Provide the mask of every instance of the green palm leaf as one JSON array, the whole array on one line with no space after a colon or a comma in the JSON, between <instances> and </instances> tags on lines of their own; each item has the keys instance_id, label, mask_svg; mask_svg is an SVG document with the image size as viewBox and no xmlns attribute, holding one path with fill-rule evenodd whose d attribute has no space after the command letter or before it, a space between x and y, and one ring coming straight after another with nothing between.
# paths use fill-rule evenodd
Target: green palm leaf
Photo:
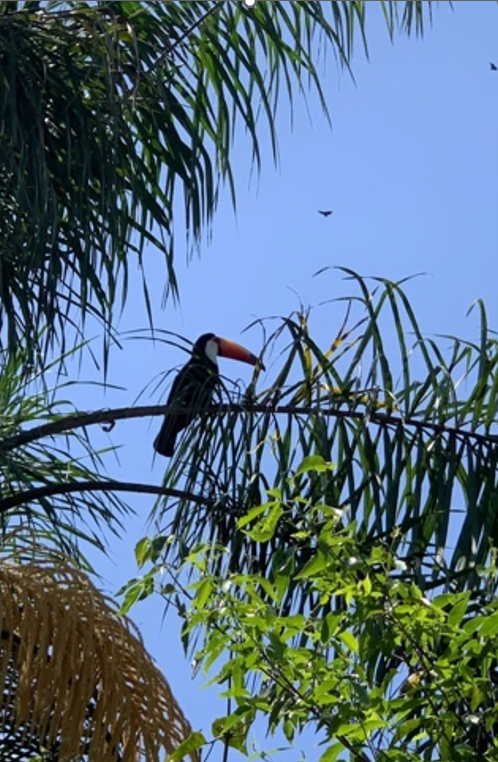
<instances>
[{"instance_id":1,"label":"green palm leaf","mask_svg":"<svg viewBox=\"0 0 498 762\"><path fill-rule=\"evenodd\" d=\"M185 499L160 501L156 508L159 526L177 540L168 547L169 559L178 562L202 540L228 548L228 554L213 556L213 572L242 571L274 576L276 559L291 557L298 572L316 552L316 538L321 528L320 505L340 509L344 525L353 522L367 552L380 542L405 564L406 572L423 590L439 586L479 588L479 570L491 561L498 536L494 507L498 489L497 465L498 405L495 392L498 369L498 342L488 329L484 309L480 304L480 343L444 338L444 344L422 336L402 284L383 281L372 290L366 281L347 269L361 293L349 299L348 320L324 351L310 337L313 315L289 317L269 336L263 355L282 356L273 372L276 381L246 399L235 396L226 385L221 401L205 414L206 425L188 428L165 475L165 487L183 483L187 495L194 494L204 501L204 508ZM268 509L254 518L249 527L260 527L250 538L239 527L239 521L254 507L268 503ZM329 469L298 469L309 455L333 464ZM305 586L291 589L292 602L301 609L308 605ZM274 526L270 504L275 493L285 508Z\"/></svg>"},{"instance_id":2,"label":"green palm leaf","mask_svg":"<svg viewBox=\"0 0 498 762\"><path fill-rule=\"evenodd\" d=\"M122 528L121 519L130 510L118 494L104 489L108 478L105 474L104 458L106 451L96 450L84 428L67 431L58 439L51 437L38 438L12 448L3 445L12 437L43 424L55 424L69 415L73 405L63 396L70 392L71 383L58 383L51 389L45 385L43 372L27 372L27 355L19 351L15 354L5 354L0 369L0 398L2 442L0 442L0 522L2 537L0 545L4 554L13 544L19 553L30 552L35 545L42 544L75 557L85 565L84 546L88 543L104 551L110 532L117 533ZM92 484L99 484L103 487L97 491L90 489ZM63 359L57 358L52 365L58 366Z\"/></svg>"},{"instance_id":3,"label":"green palm leaf","mask_svg":"<svg viewBox=\"0 0 498 762\"><path fill-rule=\"evenodd\" d=\"M275 157L277 153L277 108L280 103L314 91L327 114L326 100L317 67L323 52L332 51L341 66L349 67L356 30L365 41L365 2L258 3L249 13L241 3L205 2L72 2L12 2L0 4L0 156L0 209L4 234L0 243L0 336L11 349L23 342L31 350L37 345L40 325L48 326L41 348L44 354L55 342L63 346L69 318L78 327L89 314L104 322L108 340L115 308L126 301L130 266L142 266L145 249L151 244L163 253L165 292L178 297L173 244L175 230L180 230L195 248L215 211L221 183L227 182L236 201L231 155L236 127L244 124L256 167L261 164L261 141L269 136ZM398 25L408 30L431 9L431 3L382 3L389 33ZM145 306L152 318L145 274L142 283Z\"/></svg>"}]
</instances>

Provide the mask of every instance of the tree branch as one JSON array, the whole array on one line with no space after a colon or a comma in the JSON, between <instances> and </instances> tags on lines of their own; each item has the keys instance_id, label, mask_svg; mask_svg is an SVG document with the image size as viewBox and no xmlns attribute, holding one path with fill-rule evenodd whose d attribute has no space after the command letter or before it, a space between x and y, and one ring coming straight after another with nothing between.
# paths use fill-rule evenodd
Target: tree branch
<instances>
[{"instance_id":1,"label":"tree branch","mask_svg":"<svg viewBox=\"0 0 498 762\"><path fill-rule=\"evenodd\" d=\"M412 427L422 431L432 432L436 435L451 435L457 438L487 445L498 442L498 436L469 431L462 428L396 415L366 411L355 411L332 408L321 408L317 406L272 405L264 404L236 404L226 403L217 406L213 405L207 408L182 408L182 412L202 413L206 415L219 415L227 413L253 413L277 415L311 415L360 420L367 420L372 424L393 426ZM52 436L87 426L106 423L111 425L120 420L146 417L177 413L178 409L173 406L161 405L106 409L63 416L57 420L30 429L0 440L0 454L7 452L45 437Z\"/></svg>"},{"instance_id":2,"label":"tree branch","mask_svg":"<svg viewBox=\"0 0 498 762\"><path fill-rule=\"evenodd\" d=\"M190 500L198 504L206 504L211 501L197 495L180 490L148 484L110 480L100 481L89 480L58 484L49 484L39 487L22 491L0 500L0 514L29 502L59 495L63 495L78 492L118 492L122 491L129 492L162 495Z\"/></svg>"}]
</instances>

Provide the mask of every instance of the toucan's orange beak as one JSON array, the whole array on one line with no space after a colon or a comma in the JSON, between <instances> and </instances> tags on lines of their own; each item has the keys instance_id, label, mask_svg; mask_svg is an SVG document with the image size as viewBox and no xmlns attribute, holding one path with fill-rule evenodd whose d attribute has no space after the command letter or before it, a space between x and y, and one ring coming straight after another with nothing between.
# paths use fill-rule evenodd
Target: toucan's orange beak
<instances>
[{"instance_id":1,"label":"toucan's orange beak","mask_svg":"<svg viewBox=\"0 0 498 762\"><path fill-rule=\"evenodd\" d=\"M257 357L244 347L234 342L222 338L218 338L219 356L240 361L253 365L259 364L264 371L264 365Z\"/></svg>"}]
</instances>

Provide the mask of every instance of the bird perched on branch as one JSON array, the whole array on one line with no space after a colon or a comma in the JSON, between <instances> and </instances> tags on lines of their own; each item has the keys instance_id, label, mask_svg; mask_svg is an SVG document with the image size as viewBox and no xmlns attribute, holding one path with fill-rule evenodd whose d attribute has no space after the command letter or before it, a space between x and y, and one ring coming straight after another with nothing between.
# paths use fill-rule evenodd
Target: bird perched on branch
<instances>
[{"instance_id":1,"label":"bird perched on branch","mask_svg":"<svg viewBox=\"0 0 498 762\"><path fill-rule=\"evenodd\" d=\"M205 333L194 343L191 360L179 371L172 385L167 404L175 409L166 414L160 430L152 445L158 454L168 457L173 456L177 434L183 429L210 404L213 393L219 380L217 357L225 357L241 361L253 365L259 364L264 369L263 364L248 350L234 342L218 337L212 333Z\"/></svg>"}]
</instances>

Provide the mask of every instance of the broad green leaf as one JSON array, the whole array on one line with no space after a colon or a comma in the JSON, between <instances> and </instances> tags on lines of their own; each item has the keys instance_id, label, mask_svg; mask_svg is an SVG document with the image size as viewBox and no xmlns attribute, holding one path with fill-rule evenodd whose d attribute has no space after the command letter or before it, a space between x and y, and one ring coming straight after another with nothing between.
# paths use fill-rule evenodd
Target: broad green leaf
<instances>
[{"instance_id":1,"label":"broad green leaf","mask_svg":"<svg viewBox=\"0 0 498 762\"><path fill-rule=\"evenodd\" d=\"M295 477L297 477L304 473L311 471L323 472L334 469L333 464L326 462L321 455L310 455L305 458L295 472Z\"/></svg>"},{"instance_id":2,"label":"broad green leaf","mask_svg":"<svg viewBox=\"0 0 498 762\"><path fill-rule=\"evenodd\" d=\"M322 754L319 758L319 762L335 762L341 752L343 752L345 748L343 744L338 741L327 748Z\"/></svg>"},{"instance_id":3,"label":"broad green leaf","mask_svg":"<svg viewBox=\"0 0 498 762\"><path fill-rule=\"evenodd\" d=\"M167 762L180 762L187 756L196 752L208 743L202 732L194 731L190 735L174 752L167 757Z\"/></svg>"}]
</instances>

